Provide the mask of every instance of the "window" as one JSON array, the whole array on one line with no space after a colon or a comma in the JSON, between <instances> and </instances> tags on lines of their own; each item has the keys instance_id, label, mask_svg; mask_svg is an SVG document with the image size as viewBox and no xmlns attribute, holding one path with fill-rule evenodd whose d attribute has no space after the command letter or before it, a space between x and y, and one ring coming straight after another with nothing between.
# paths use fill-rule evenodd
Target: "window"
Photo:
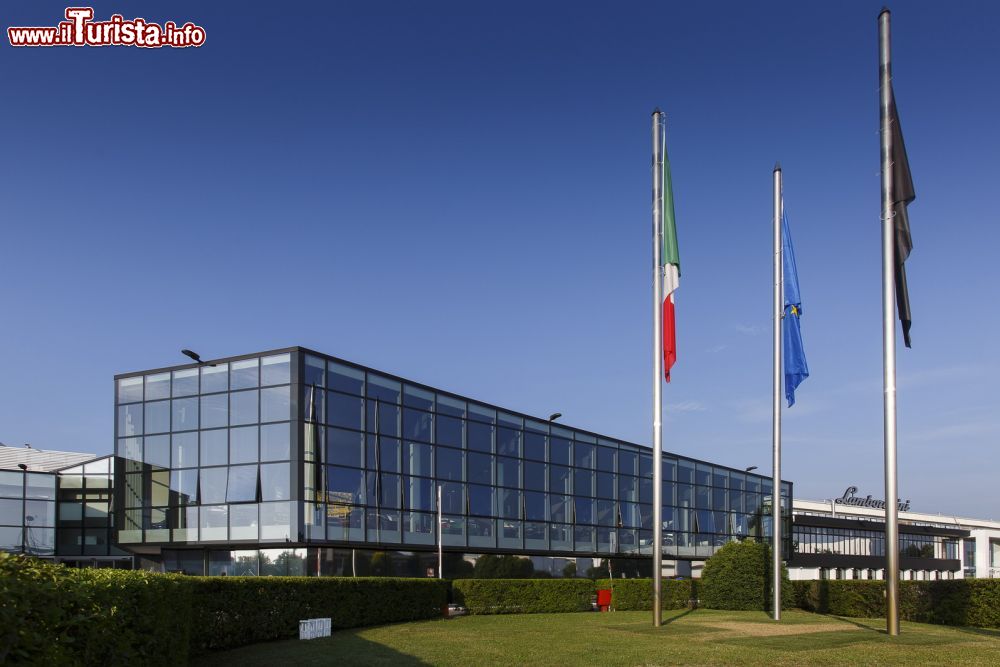
<instances>
[{"instance_id":1,"label":"window","mask_svg":"<svg viewBox=\"0 0 1000 667\"><path fill-rule=\"evenodd\" d=\"M226 502L226 491L228 468L220 467L222 468L209 468L201 470L200 475L200 490L201 496L200 500L201 504L209 504L222 503Z\"/></svg>"},{"instance_id":2,"label":"window","mask_svg":"<svg viewBox=\"0 0 1000 667\"><path fill-rule=\"evenodd\" d=\"M290 454L290 424L268 424L260 427L260 461L288 460Z\"/></svg>"},{"instance_id":3,"label":"window","mask_svg":"<svg viewBox=\"0 0 1000 667\"><path fill-rule=\"evenodd\" d=\"M170 431L170 401L159 401L145 404L145 433L164 433Z\"/></svg>"},{"instance_id":4,"label":"window","mask_svg":"<svg viewBox=\"0 0 1000 667\"><path fill-rule=\"evenodd\" d=\"M225 465L228 461L228 429L220 429L216 430L202 431L200 435L201 444L200 444L201 466Z\"/></svg>"},{"instance_id":5,"label":"window","mask_svg":"<svg viewBox=\"0 0 1000 667\"><path fill-rule=\"evenodd\" d=\"M327 462L342 465L363 467L364 455L364 434L337 428L327 428Z\"/></svg>"},{"instance_id":6,"label":"window","mask_svg":"<svg viewBox=\"0 0 1000 667\"><path fill-rule=\"evenodd\" d=\"M229 415L228 394L215 394L201 397L201 428L212 428L224 426L228 426Z\"/></svg>"},{"instance_id":7,"label":"window","mask_svg":"<svg viewBox=\"0 0 1000 667\"><path fill-rule=\"evenodd\" d=\"M278 463L275 464L260 465L261 501L267 501L290 500L290 465L286 463Z\"/></svg>"},{"instance_id":8,"label":"window","mask_svg":"<svg viewBox=\"0 0 1000 667\"><path fill-rule=\"evenodd\" d=\"M436 452L437 457L436 468L438 478L447 480L460 481L464 480L463 470L464 464L462 451L447 448L439 447Z\"/></svg>"},{"instance_id":9,"label":"window","mask_svg":"<svg viewBox=\"0 0 1000 667\"><path fill-rule=\"evenodd\" d=\"M229 462L233 464L246 463L256 463L258 460L258 427L254 426L230 429L229 439L230 445Z\"/></svg>"},{"instance_id":10,"label":"window","mask_svg":"<svg viewBox=\"0 0 1000 667\"><path fill-rule=\"evenodd\" d=\"M290 354L284 354L261 358L261 385L264 386L286 384L290 382Z\"/></svg>"},{"instance_id":11,"label":"window","mask_svg":"<svg viewBox=\"0 0 1000 667\"><path fill-rule=\"evenodd\" d=\"M194 430L199 427L198 408L198 398L184 398L182 399L176 399L171 402L172 406L172 423L171 430L176 432Z\"/></svg>"},{"instance_id":12,"label":"window","mask_svg":"<svg viewBox=\"0 0 1000 667\"><path fill-rule=\"evenodd\" d=\"M199 373L197 368L193 368L182 370L174 371L172 379L172 397L194 396L198 394L199 390Z\"/></svg>"},{"instance_id":13,"label":"window","mask_svg":"<svg viewBox=\"0 0 1000 667\"><path fill-rule=\"evenodd\" d=\"M143 377L137 377L123 378L118 380L118 386L117 397L119 403L124 403L139 402L143 400Z\"/></svg>"},{"instance_id":14,"label":"window","mask_svg":"<svg viewBox=\"0 0 1000 667\"><path fill-rule=\"evenodd\" d=\"M148 401L170 398L170 373L159 373L161 374L150 375L145 377L145 400Z\"/></svg>"},{"instance_id":15,"label":"window","mask_svg":"<svg viewBox=\"0 0 1000 667\"><path fill-rule=\"evenodd\" d=\"M228 364L220 364L216 366L201 366L201 393L204 394L223 392L227 391L229 387L228 376L229 372L229 368Z\"/></svg>"},{"instance_id":16,"label":"window","mask_svg":"<svg viewBox=\"0 0 1000 667\"><path fill-rule=\"evenodd\" d=\"M261 390L260 421L264 422L283 421L289 420L291 416L290 405L290 386L267 387Z\"/></svg>"},{"instance_id":17,"label":"window","mask_svg":"<svg viewBox=\"0 0 1000 667\"><path fill-rule=\"evenodd\" d=\"M359 430L363 430L364 420L364 399L335 392L328 392L328 423L332 425Z\"/></svg>"},{"instance_id":18,"label":"window","mask_svg":"<svg viewBox=\"0 0 1000 667\"><path fill-rule=\"evenodd\" d=\"M172 468L183 468L196 467L198 464L198 450L199 436L198 432L185 432L171 435L172 455Z\"/></svg>"},{"instance_id":19,"label":"window","mask_svg":"<svg viewBox=\"0 0 1000 667\"><path fill-rule=\"evenodd\" d=\"M230 394L230 423L233 425L239 425L257 423L258 419L258 407L259 399L257 390L235 392Z\"/></svg>"},{"instance_id":20,"label":"window","mask_svg":"<svg viewBox=\"0 0 1000 667\"><path fill-rule=\"evenodd\" d=\"M230 389L235 390L253 388L259 387L259 359L255 358L241 361L232 362L230 366Z\"/></svg>"},{"instance_id":21,"label":"window","mask_svg":"<svg viewBox=\"0 0 1000 667\"><path fill-rule=\"evenodd\" d=\"M252 502L257 500L257 478L258 466L254 465L245 465L229 467L228 486L226 497L226 502Z\"/></svg>"}]
</instances>

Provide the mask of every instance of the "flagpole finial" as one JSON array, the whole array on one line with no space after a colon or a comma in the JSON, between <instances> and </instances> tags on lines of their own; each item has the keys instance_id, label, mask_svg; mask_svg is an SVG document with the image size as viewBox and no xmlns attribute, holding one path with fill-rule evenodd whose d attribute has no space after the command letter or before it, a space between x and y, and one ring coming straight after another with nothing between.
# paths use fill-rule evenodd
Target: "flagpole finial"
<instances>
[{"instance_id":1,"label":"flagpole finial","mask_svg":"<svg viewBox=\"0 0 1000 667\"><path fill-rule=\"evenodd\" d=\"M880 11L879 17L880 16L885 13L891 13L888 7L884 5Z\"/></svg>"},{"instance_id":2,"label":"flagpole finial","mask_svg":"<svg viewBox=\"0 0 1000 667\"><path fill-rule=\"evenodd\" d=\"M653 112L652 115L654 115L654 116L662 113L659 107L656 107Z\"/></svg>"},{"instance_id":3,"label":"flagpole finial","mask_svg":"<svg viewBox=\"0 0 1000 667\"><path fill-rule=\"evenodd\" d=\"M780 162L776 162L775 165L774 170L775 172L780 171L781 171L781 167Z\"/></svg>"}]
</instances>

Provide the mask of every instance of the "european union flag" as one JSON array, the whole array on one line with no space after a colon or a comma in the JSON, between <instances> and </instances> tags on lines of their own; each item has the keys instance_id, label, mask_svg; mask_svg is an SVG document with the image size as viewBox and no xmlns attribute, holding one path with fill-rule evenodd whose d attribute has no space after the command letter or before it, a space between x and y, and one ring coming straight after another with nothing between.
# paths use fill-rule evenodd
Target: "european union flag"
<instances>
[{"instance_id":1,"label":"european union flag","mask_svg":"<svg viewBox=\"0 0 1000 667\"><path fill-rule=\"evenodd\" d=\"M803 380L809 376L809 372L801 337L800 318L802 311L796 264L787 218L783 211L782 221L783 293L784 297L782 323L784 380L785 394L790 408L795 402L795 390Z\"/></svg>"}]
</instances>

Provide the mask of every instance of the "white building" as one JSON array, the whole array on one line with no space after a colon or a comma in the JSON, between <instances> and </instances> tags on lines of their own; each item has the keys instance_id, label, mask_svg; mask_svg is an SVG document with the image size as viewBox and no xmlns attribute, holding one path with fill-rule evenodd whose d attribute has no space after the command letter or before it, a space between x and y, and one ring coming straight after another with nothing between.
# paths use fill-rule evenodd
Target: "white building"
<instances>
[{"instance_id":1,"label":"white building","mask_svg":"<svg viewBox=\"0 0 1000 667\"><path fill-rule=\"evenodd\" d=\"M884 503L870 496L859 497L857 487L849 487L841 497L822 501L793 499L792 551L788 563L790 579L883 579L885 566ZM908 580L932 580L968 577L1000 578L1000 521L974 519L911 511L909 500L899 504L900 569L902 578Z\"/></svg>"}]
</instances>

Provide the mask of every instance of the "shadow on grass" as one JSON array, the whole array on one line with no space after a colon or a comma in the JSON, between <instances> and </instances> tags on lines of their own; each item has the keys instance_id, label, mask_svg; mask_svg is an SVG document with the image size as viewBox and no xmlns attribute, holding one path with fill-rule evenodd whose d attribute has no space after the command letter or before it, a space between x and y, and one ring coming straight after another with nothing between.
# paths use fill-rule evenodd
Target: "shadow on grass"
<instances>
[{"instance_id":1,"label":"shadow on grass","mask_svg":"<svg viewBox=\"0 0 1000 667\"><path fill-rule=\"evenodd\" d=\"M688 609L675 616L669 618L662 621L662 625L667 625L672 623L692 613L695 609Z\"/></svg>"},{"instance_id":2,"label":"shadow on grass","mask_svg":"<svg viewBox=\"0 0 1000 667\"><path fill-rule=\"evenodd\" d=\"M876 634L887 635L887 631L885 629L881 629L864 624L847 617L837 616L828 616L828 618L834 619L854 626L862 630L868 631Z\"/></svg>"},{"instance_id":3,"label":"shadow on grass","mask_svg":"<svg viewBox=\"0 0 1000 667\"><path fill-rule=\"evenodd\" d=\"M329 638L306 640L288 640L262 643L226 651L201 655L190 663L194 667L224 666L255 667L282 665L310 666L329 665L378 665L408 667L423 667L431 664L380 643L370 641L358 635L359 629L337 631Z\"/></svg>"},{"instance_id":4,"label":"shadow on grass","mask_svg":"<svg viewBox=\"0 0 1000 667\"><path fill-rule=\"evenodd\" d=\"M982 628L959 626L948 626L954 629L964 633L994 638L1000 638L1000 630Z\"/></svg>"}]
</instances>

